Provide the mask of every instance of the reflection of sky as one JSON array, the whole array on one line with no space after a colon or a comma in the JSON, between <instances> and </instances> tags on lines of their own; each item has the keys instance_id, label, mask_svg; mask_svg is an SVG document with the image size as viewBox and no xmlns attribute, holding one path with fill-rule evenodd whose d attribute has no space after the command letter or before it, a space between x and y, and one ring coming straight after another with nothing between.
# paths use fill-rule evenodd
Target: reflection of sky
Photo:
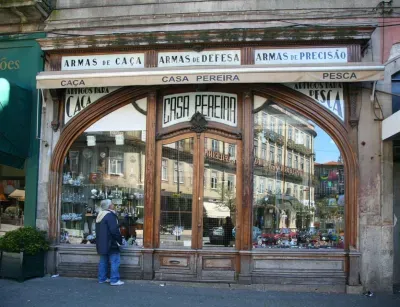
<instances>
[{"instance_id":1,"label":"reflection of sky","mask_svg":"<svg viewBox=\"0 0 400 307\"><path fill-rule=\"evenodd\" d=\"M314 149L316 156L316 162L321 163L332 161L338 161L340 153L338 148L334 142L328 134L318 126L313 123L315 127L315 130L317 134L316 138L314 140Z\"/></svg>"}]
</instances>

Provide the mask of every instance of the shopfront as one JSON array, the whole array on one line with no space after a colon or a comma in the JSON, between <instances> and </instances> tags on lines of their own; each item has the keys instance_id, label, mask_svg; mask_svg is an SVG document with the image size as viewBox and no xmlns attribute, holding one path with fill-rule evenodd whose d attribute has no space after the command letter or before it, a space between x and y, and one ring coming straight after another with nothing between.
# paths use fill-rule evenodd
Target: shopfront
<instances>
[{"instance_id":1,"label":"shopfront","mask_svg":"<svg viewBox=\"0 0 400 307\"><path fill-rule=\"evenodd\" d=\"M239 48L194 50L160 50L82 54L49 54L52 70L37 75L37 87L42 90L49 110L43 114L43 122L54 123L42 132L45 137L53 136L53 146L42 148L43 164L49 166L41 172L48 178L47 195L49 209L48 230L55 247L48 264L49 269L64 275L79 276L96 276L98 258L94 245L96 238L94 223L102 199L109 198L116 204L121 232L127 241L122 253L121 274L123 278L142 279L263 283L278 288L287 285L345 292L345 286L358 284L358 183L357 155L353 149L358 137L351 131L357 120L355 86L358 82L374 81L382 77L383 66L356 62L359 57L355 46L284 47L278 48L244 46Z\"/></svg>"},{"instance_id":2,"label":"shopfront","mask_svg":"<svg viewBox=\"0 0 400 307\"><path fill-rule=\"evenodd\" d=\"M35 77L38 72L43 70L43 63L42 52L36 40L45 36L42 33L20 35L0 36L0 236L8 231L25 225L32 226L36 224L38 168L38 157L39 147L38 132L40 124L38 120L39 99L35 87Z\"/></svg>"}]
</instances>

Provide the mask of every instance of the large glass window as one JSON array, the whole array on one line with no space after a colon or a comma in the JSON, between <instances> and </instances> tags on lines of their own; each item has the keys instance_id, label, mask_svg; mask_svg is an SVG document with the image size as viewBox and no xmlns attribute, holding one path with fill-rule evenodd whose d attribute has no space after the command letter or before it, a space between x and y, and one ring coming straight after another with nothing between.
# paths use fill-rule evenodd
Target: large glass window
<instances>
[{"instance_id":1,"label":"large glass window","mask_svg":"<svg viewBox=\"0 0 400 307\"><path fill-rule=\"evenodd\" d=\"M287 165L288 167L292 167L292 153L289 152L288 155L287 161Z\"/></svg>"},{"instance_id":2,"label":"large glass window","mask_svg":"<svg viewBox=\"0 0 400 307\"><path fill-rule=\"evenodd\" d=\"M204 167L206 172L211 174L211 182L210 186L204 186L203 191L203 242L203 248L216 248L233 247L235 244L236 203L236 161L228 157L226 151L219 152L223 158L219 159L206 155L204 157ZM221 141L219 141L223 144L222 148L233 148L232 156L237 156L237 144Z\"/></svg>"},{"instance_id":3,"label":"large glass window","mask_svg":"<svg viewBox=\"0 0 400 307\"><path fill-rule=\"evenodd\" d=\"M191 247L192 229L192 222L193 172L193 156L191 152L191 145L193 142L192 137L178 141L162 145L162 164L166 159L169 165L174 166L167 169L168 174L167 177L173 179L167 181L161 180L160 210L160 247L167 248L185 247L187 248Z\"/></svg>"},{"instance_id":4,"label":"large glass window","mask_svg":"<svg viewBox=\"0 0 400 307\"><path fill-rule=\"evenodd\" d=\"M262 144L261 153L261 159L266 160L267 150L267 146L266 144Z\"/></svg>"},{"instance_id":5,"label":"large glass window","mask_svg":"<svg viewBox=\"0 0 400 307\"><path fill-rule=\"evenodd\" d=\"M283 133L283 127L287 127L287 137L280 138L270 133L269 141L269 159L264 163L254 163L254 176L257 180L253 187L253 248L326 249L332 250L344 248L344 234L345 230L344 215L344 180L344 167L339 150L328 134L314 123L300 114L273 102L258 111L275 115L270 119L270 131L277 125L277 133ZM256 128L256 134L260 133L259 140L266 133ZM277 151L276 156L277 164L275 164L275 145ZM261 148L261 157L265 148Z\"/></svg>"},{"instance_id":6,"label":"large glass window","mask_svg":"<svg viewBox=\"0 0 400 307\"><path fill-rule=\"evenodd\" d=\"M180 162L175 162L174 165L174 183L177 183L179 181L180 184L184 183L184 164Z\"/></svg>"},{"instance_id":7,"label":"large glass window","mask_svg":"<svg viewBox=\"0 0 400 307\"><path fill-rule=\"evenodd\" d=\"M217 152L219 152L219 141L217 140L212 140L212 151Z\"/></svg>"},{"instance_id":8,"label":"large glass window","mask_svg":"<svg viewBox=\"0 0 400 307\"><path fill-rule=\"evenodd\" d=\"M270 129L271 131L275 131L275 117L271 116L270 117Z\"/></svg>"},{"instance_id":9,"label":"large glass window","mask_svg":"<svg viewBox=\"0 0 400 307\"><path fill-rule=\"evenodd\" d=\"M283 123L280 119L278 122L278 134L283 135Z\"/></svg>"},{"instance_id":10,"label":"large glass window","mask_svg":"<svg viewBox=\"0 0 400 307\"><path fill-rule=\"evenodd\" d=\"M263 112L262 113L262 128L264 132L267 128L267 113Z\"/></svg>"},{"instance_id":11,"label":"large glass window","mask_svg":"<svg viewBox=\"0 0 400 307\"><path fill-rule=\"evenodd\" d=\"M282 154L283 152L282 147L278 147L277 158L277 160L278 164L282 164Z\"/></svg>"},{"instance_id":12,"label":"large glass window","mask_svg":"<svg viewBox=\"0 0 400 307\"><path fill-rule=\"evenodd\" d=\"M211 189L217 189L218 179L218 173L216 171L212 171L211 174Z\"/></svg>"},{"instance_id":13,"label":"large glass window","mask_svg":"<svg viewBox=\"0 0 400 307\"><path fill-rule=\"evenodd\" d=\"M162 162L162 180L168 180L168 161L167 159L163 159Z\"/></svg>"},{"instance_id":14,"label":"large glass window","mask_svg":"<svg viewBox=\"0 0 400 307\"><path fill-rule=\"evenodd\" d=\"M288 129L288 139L291 140L293 139L293 130L291 126L289 126Z\"/></svg>"},{"instance_id":15,"label":"large glass window","mask_svg":"<svg viewBox=\"0 0 400 307\"><path fill-rule=\"evenodd\" d=\"M60 243L81 244L96 244L95 219L102 210L101 201L105 199L111 200L119 222L119 227L127 247L142 246L143 242L144 194L145 176L146 126L146 115L147 103L146 99L142 99L117 110L96 122L77 138L70 148L64 160L62 184L61 204ZM167 164L163 163L163 170L162 179L168 180Z\"/></svg>"},{"instance_id":16,"label":"large glass window","mask_svg":"<svg viewBox=\"0 0 400 307\"><path fill-rule=\"evenodd\" d=\"M272 145L270 145L270 156L269 158L272 164L276 163L275 162L275 147Z\"/></svg>"}]
</instances>

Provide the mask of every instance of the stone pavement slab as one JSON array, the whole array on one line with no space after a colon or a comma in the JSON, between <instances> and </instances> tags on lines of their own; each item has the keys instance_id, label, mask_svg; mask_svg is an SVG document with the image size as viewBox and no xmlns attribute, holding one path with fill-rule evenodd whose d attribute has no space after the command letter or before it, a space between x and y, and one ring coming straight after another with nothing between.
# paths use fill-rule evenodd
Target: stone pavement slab
<instances>
[{"instance_id":1,"label":"stone pavement slab","mask_svg":"<svg viewBox=\"0 0 400 307\"><path fill-rule=\"evenodd\" d=\"M28 280L22 283L11 280L0 279L0 307L16 306L20 307L79 306L89 307L116 306L120 307L124 306L167 307L172 306L176 307L185 306L196 307L200 306L213 307L235 306L258 307L372 307L400 307L400 295L384 295L377 294L370 298L362 295L330 294L325 293L287 292L265 291L262 286L258 287L252 287L224 284L201 284L146 281L127 281L125 285L117 287L113 287L107 284L98 284L96 280L92 279L58 277L56 278L47 277Z\"/></svg>"}]
</instances>

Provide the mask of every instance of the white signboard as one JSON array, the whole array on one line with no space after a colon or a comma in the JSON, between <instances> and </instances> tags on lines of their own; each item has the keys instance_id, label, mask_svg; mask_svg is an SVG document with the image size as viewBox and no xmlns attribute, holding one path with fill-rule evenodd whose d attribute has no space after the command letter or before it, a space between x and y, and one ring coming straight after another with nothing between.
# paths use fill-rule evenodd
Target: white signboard
<instances>
[{"instance_id":1,"label":"white signboard","mask_svg":"<svg viewBox=\"0 0 400 307\"><path fill-rule=\"evenodd\" d=\"M130 54L118 54L102 55L80 56L63 56L62 59L61 70L84 70L107 69L130 68L144 68L144 53L134 53Z\"/></svg>"},{"instance_id":2,"label":"white signboard","mask_svg":"<svg viewBox=\"0 0 400 307\"><path fill-rule=\"evenodd\" d=\"M241 55L240 50L217 50L215 51L208 51L196 52L192 51L182 52L160 52L158 55L158 67L170 67L193 66L205 66L212 65L217 66L230 65L241 65Z\"/></svg>"},{"instance_id":3,"label":"white signboard","mask_svg":"<svg viewBox=\"0 0 400 307\"><path fill-rule=\"evenodd\" d=\"M322 63L348 63L348 55L347 48L305 48L303 49L265 49L255 50L255 64L273 65L280 64L299 64Z\"/></svg>"},{"instance_id":4,"label":"white signboard","mask_svg":"<svg viewBox=\"0 0 400 307\"><path fill-rule=\"evenodd\" d=\"M332 83L310 82L303 82L301 83L286 83L285 85L310 97L316 101L331 112L333 113L343 121L344 121L344 102L343 83Z\"/></svg>"},{"instance_id":5,"label":"white signboard","mask_svg":"<svg viewBox=\"0 0 400 307\"><path fill-rule=\"evenodd\" d=\"M232 94L213 92L193 92L191 93L186 93L164 96L163 101L163 110L162 127L168 127L180 123L189 121L196 112L199 112L204 115L207 120L224 124L235 127L237 126L237 108L238 106L236 94Z\"/></svg>"},{"instance_id":6,"label":"white signboard","mask_svg":"<svg viewBox=\"0 0 400 307\"><path fill-rule=\"evenodd\" d=\"M100 99L102 97L118 89L118 87L100 87L96 88L74 88L66 89L65 108L64 123L67 123L75 116L89 105Z\"/></svg>"}]
</instances>

